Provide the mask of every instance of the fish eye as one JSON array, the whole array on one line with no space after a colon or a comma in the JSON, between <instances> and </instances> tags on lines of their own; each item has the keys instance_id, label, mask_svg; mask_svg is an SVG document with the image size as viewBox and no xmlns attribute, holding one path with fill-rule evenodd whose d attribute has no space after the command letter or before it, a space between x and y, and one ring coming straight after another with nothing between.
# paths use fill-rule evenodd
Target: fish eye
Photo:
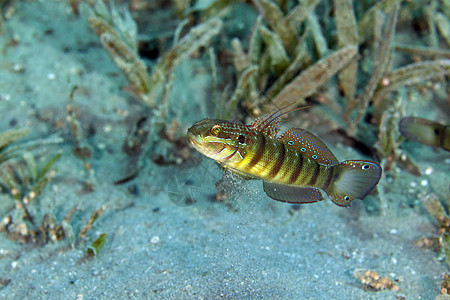
<instances>
[{"instance_id":1,"label":"fish eye","mask_svg":"<svg viewBox=\"0 0 450 300\"><path fill-rule=\"evenodd\" d=\"M245 138L244 135L239 135L238 140L239 143L243 144L245 142Z\"/></svg>"},{"instance_id":2,"label":"fish eye","mask_svg":"<svg viewBox=\"0 0 450 300\"><path fill-rule=\"evenodd\" d=\"M211 129L211 131L210 129L212 135L217 136L221 131L221 126L219 125L214 125Z\"/></svg>"}]
</instances>

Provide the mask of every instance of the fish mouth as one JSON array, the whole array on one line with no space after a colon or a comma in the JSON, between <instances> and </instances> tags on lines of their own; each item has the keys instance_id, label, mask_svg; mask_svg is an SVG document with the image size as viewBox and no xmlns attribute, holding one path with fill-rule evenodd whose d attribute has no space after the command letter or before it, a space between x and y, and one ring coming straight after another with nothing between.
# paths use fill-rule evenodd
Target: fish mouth
<instances>
[{"instance_id":1,"label":"fish mouth","mask_svg":"<svg viewBox=\"0 0 450 300\"><path fill-rule=\"evenodd\" d=\"M198 148L202 146L203 144L203 142L199 135L192 132L192 128L189 128L187 132L187 136L191 144L196 148Z\"/></svg>"}]
</instances>

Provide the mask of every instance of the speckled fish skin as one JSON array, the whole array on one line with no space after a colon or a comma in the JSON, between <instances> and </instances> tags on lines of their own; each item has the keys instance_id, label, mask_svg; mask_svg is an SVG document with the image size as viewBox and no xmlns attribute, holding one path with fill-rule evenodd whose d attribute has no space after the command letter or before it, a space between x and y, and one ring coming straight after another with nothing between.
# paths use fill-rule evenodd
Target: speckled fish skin
<instances>
[{"instance_id":1,"label":"speckled fish skin","mask_svg":"<svg viewBox=\"0 0 450 300\"><path fill-rule=\"evenodd\" d=\"M293 203L310 203L323 200L320 190L325 191L333 202L340 206L349 206L353 200L364 198L367 194L379 181L381 174L381 168L377 163L369 161L345 161L340 163L322 141L310 132L302 129L290 129L277 138L280 117L285 113L282 109L272 114L260 118L248 125L207 118L196 123L188 130L188 137L194 148L206 156L215 160L225 167L247 178L262 179L264 183L264 189L268 196L276 200Z\"/></svg>"}]
</instances>

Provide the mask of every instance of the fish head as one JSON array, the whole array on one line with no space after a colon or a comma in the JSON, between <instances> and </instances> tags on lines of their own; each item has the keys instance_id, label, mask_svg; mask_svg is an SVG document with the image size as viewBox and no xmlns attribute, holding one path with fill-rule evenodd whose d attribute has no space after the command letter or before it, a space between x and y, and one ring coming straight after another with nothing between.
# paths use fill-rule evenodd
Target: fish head
<instances>
[{"instance_id":1,"label":"fish head","mask_svg":"<svg viewBox=\"0 0 450 300\"><path fill-rule=\"evenodd\" d=\"M188 129L187 134L189 140L195 149L204 155L217 161L222 163L235 162L242 160L245 153L246 139L242 131L245 130L245 125L221 120L206 118L196 123Z\"/></svg>"}]
</instances>

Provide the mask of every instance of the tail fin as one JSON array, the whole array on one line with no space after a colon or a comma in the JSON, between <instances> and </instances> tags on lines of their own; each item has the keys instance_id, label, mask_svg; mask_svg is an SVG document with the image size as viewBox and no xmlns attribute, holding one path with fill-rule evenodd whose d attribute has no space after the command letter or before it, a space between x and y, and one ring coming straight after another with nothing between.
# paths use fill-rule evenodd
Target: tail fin
<instances>
[{"instance_id":1,"label":"tail fin","mask_svg":"<svg viewBox=\"0 0 450 300\"><path fill-rule=\"evenodd\" d=\"M335 204L339 206L350 206L351 202L356 199L363 199L376 185L379 181L381 176L382 170L379 164L371 161L359 160L348 160L342 162L337 166L338 176L337 178L326 191L328 195Z\"/></svg>"}]
</instances>

